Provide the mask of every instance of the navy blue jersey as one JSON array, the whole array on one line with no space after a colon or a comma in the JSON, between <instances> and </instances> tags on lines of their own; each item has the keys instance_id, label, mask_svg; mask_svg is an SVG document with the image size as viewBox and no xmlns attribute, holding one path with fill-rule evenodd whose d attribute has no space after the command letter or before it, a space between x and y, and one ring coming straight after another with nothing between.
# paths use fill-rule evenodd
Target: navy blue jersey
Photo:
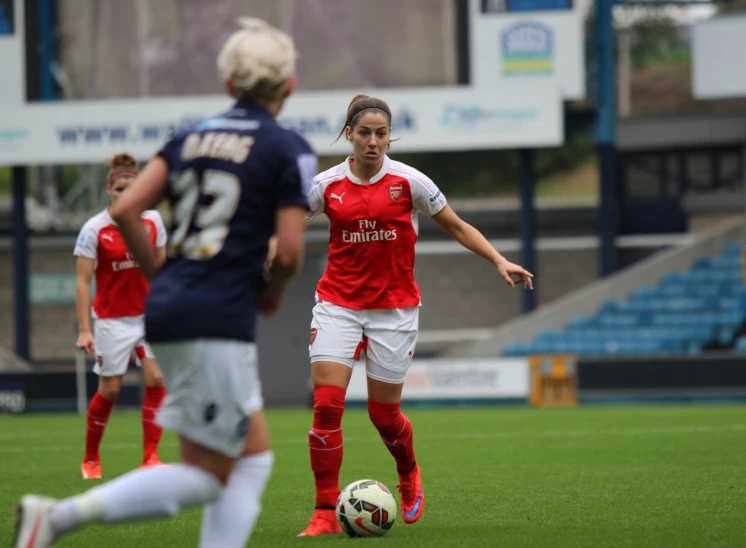
<instances>
[{"instance_id":1,"label":"navy blue jersey","mask_svg":"<svg viewBox=\"0 0 746 548\"><path fill-rule=\"evenodd\" d=\"M277 209L291 206L307 207L307 190L316 171L317 161L308 143L299 135L280 126L266 109L253 103L239 101L230 111L178 132L158 153L170 165L168 195L173 215L167 248L168 260L152 283L146 307L146 339L153 342L205 338L215 338L254 341L258 301L264 289L263 268L268 252L268 241L274 232Z\"/></svg>"}]
</instances>

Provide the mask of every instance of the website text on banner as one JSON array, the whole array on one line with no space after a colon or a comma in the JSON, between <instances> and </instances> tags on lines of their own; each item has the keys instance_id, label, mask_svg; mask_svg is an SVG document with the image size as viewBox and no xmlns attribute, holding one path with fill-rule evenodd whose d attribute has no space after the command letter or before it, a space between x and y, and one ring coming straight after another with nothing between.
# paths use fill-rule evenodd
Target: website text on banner
<instances>
[{"instance_id":1,"label":"website text on banner","mask_svg":"<svg viewBox=\"0 0 746 548\"><path fill-rule=\"evenodd\" d=\"M530 372L528 360L523 358L503 358L499 359L469 359L459 360L415 359L407 373L403 395L404 401L426 400L430 401L447 400L521 400L526 401L530 393ZM347 401L356 402L363 402L367 400L367 384L364 363L358 363L354 369L352 377L347 393Z\"/></svg>"},{"instance_id":2,"label":"website text on banner","mask_svg":"<svg viewBox=\"0 0 746 548\"><path fill-rule=\"evenodd\" d=\"M228 109L231 103L222 97L200 96L114 101L75 101L26 105L22 108L0 108L0 165L95 163L126 148L140 160L149 159L175 129ZM396 143L396 151L407 152L558 146L563 142L563 123L561 99L556 88L531 85L507 85L497 92L479 92L467 87L367 90L368 94L384 97L393 111L393 135L402 139ZM283 111L280 120L304 135L320 155L346 154L350 147L342 140L332 144L344 122L344 105L348 103L354 91L337 91L299 94Z\"/></svg>"}]
</instances>

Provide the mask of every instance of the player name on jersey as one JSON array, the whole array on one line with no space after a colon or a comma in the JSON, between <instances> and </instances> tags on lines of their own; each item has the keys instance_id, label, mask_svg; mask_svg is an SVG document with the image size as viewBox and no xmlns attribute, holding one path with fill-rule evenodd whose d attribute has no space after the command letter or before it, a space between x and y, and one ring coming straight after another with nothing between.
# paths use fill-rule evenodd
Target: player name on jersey
<instances>
[{"instance_id":1,"label":"player name on jersey","mask_svg":"<svg viewBox=\"0 0 746 548\"><path fill-rule=\"evenodd\" d=\"M232 162L236 164L243 164L248 157L255 140L253 136L240 135L235 133L209 132L204 134L192 133L185 139L181 154L181 160L186 161L201 157L213 158ZM257 124L254 123L252 127L256 130Z\"/></svg>"}]
</instances>

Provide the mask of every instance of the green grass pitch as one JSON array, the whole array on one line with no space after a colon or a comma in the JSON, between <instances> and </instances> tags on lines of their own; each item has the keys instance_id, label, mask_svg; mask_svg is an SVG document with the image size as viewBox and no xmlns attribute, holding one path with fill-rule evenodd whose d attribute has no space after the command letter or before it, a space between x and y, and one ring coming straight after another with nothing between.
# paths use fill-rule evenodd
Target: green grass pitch
<instances>
[{"instance_id":1,"label":"green grass pitch","mask_svg":"<svg viewBox=\"0 0 746 548\"><path fill-rule=\"evenodd\" d=\"M299 539L294 536L304 528L313 506L313 486L306 443L311 416L309 411L272 411L268 414L277 462L264 499L264 508L250 545L263 546L349 545L355 543L393 547L644 546L746 546L746 407L738 406L643 407L555 409L499 408L413 409L407 411L414 425L416 449L422 469L427 504L421 521L407 526L399 518L387 537L380 539L350 539L343 535L318 539ZM12 537L11 516L14 504L23 493L34 492L63 498L93 486L79 477L85 421L72 415L34 415L0 418L0 505L8 517L0 521L0 546L8 546ZM201 510L180 513L176 520L82 529L57 544L61 547L196 547ZM341 483L369 477L382 481L393 490L397 482L393 462L363 411L351 410L344 417L345 455ZM104 477L111 478L137 466L141 455L139 414L117 412L112 418L101 448ZM160 454L165 461L176 459L176 437L165 434Z\"/></svg>"}]
</instances>

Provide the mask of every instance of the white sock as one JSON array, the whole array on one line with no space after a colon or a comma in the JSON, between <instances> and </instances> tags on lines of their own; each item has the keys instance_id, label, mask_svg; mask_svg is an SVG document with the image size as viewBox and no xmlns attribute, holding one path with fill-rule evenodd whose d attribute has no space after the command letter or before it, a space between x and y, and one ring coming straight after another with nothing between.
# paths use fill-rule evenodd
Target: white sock
<instances>
[{"instance_id":1,"label":"white sock","mask_svg":"<svg viewBox=\"0 0 746 548\"><path fill-rule=\"evenodd\" d=\"M219 499L222 489L221 485L217 479L207 472L194 466L179 463L166 467L154 467L136 470L90 490L83 494L60 501L53 509L51 516L52 527L57 537L86 524L96 522L113 523L175 516L182 509L206 505Z\"/></svg>"},{"instance_id":2,"label":"white sock","mask_svg":"<svg viewBox=\"0 0 746 548\"><path fill-rule=\"evenodd\" d=\"M206 507L203 516L199 548L230 548L245 547L259 515L261 507L261 497L271 473L274 457L271 450L237 460L220 499L215 503Z\"/></svg>"}]
</instances>

